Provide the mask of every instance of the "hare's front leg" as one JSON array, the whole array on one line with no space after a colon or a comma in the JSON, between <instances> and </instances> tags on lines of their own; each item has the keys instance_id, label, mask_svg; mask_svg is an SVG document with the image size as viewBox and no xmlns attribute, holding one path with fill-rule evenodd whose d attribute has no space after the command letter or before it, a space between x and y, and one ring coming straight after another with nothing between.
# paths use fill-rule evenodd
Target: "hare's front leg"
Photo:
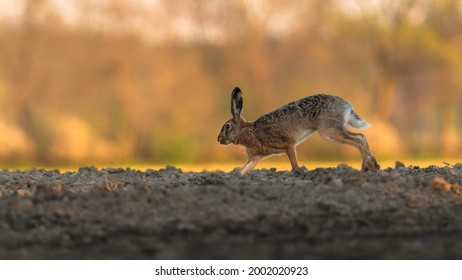
<instances>
[{"instance_id":1,"label":"hare's front leg","mask_svg":"<svg viewBox=\"0 0 462 280\"><path fill-rule=\"evenodd\" d=\"M260 156L251 156L248 161L245 165L241 171L241 175L245 175L247 174L255 167L262 157Z\"/></svg>"},{"instance_id":2,"label":"hare's front leg","mask_svg":"<svg viewBox=\"0 0 462 280\"><path fill-rule=\"evenodd\" d=\"M299 167L297 156L295 148L295 145L291 145L286 151L286 153L288 156L292 166L292 170L298 169Z\"/></svg>"}]
</instances>

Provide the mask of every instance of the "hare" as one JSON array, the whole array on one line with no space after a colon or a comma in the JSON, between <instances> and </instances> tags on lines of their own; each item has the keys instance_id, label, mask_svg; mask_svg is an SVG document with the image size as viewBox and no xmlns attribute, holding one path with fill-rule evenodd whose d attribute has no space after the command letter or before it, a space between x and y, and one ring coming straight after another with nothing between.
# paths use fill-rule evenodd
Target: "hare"
<instances>
[{"instance_id":1,"label":"hare","mask_svg":"<svg viewBox=\"0 0 462 280\"><path fill-rule=\"evenodd\" d=\"M347 131L347 125L360 129L369 128L370 124L362 120L353 110L352 106L346 101L339 97L325 94L319 94L307 97L290 103L260 117L254 121L246 121L241 115L243 108L243 101L241 89L237 87L231 92L231 112L233 117L224 124L218 136L218 142L223 145L236 144L245 146L248 161L241 171L242 176L249 173L261 159L272 155L285 153L289 158L293 171L299 167L296 151L296 146L317 130L323 138L331 141L350 145L359 150L362 160L362 170L376 172L380 167L370 150L366 139L363 134Z\"/></svg>"}]
</instances>

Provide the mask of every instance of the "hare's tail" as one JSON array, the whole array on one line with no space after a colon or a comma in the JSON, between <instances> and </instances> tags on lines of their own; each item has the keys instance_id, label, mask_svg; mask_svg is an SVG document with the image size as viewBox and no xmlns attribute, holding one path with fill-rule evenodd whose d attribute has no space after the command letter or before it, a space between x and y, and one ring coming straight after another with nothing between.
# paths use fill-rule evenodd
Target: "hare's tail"
<instances>
[{"instance_id":1,"label":"hare's tail","mask_svg":"<svg viewBox=\"0 0 462 280\"><path fill-rule=\"evenodd\" d=\"M366 129L371 127L371 125L367 122L363 120L352 110L348 119L348 124L349 124L353 127L359 129Z\"/></svg>"}]
</instances>

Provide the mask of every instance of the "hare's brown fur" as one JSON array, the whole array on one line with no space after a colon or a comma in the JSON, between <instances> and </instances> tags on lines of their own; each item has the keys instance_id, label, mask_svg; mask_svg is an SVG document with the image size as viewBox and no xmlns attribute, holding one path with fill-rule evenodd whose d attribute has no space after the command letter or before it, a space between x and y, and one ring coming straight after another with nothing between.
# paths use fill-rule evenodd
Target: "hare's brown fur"
<instances>
[{"instance_id":1,"label":"hare's brown fur","mask_svg":"<svg viewBox=\"0 0 462 280\"><path fill-rule=\"evenodd\" d=\"M358 128L366 128L370 126L355 113L348 102L336 96L321 94L306 97L297 101L292 102L278 109L264 115L250 123L240 116L243 106L242 93L239 88L235 88L232 93L231 108L233 118L224 124L218 136L218 141L222 144L237 144L245 146L248 160L241 173L246 174L251 171L262 158L275 154L287 153L293 169L299 168L295 147L309 136L313 132L318 131L322 137L328 140L353 146L359 150L361 154L363 170L377 171L380 167L371 153L366 139L363 134L353 133L347 130L348 125Z\"/></svg>"}]
</instances>

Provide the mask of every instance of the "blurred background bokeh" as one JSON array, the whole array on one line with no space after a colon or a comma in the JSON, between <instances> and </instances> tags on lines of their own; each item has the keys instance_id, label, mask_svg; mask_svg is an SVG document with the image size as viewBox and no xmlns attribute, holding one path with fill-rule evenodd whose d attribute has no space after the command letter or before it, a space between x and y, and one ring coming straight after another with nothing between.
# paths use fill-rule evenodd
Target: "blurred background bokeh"
<instances>
[{"instance_id":1,"label":"blurred background bokeh","mask_svg":"<svg viewBox=\"0 0 462 280\"><path fill-rule=\"evenodd\" d=\"M41 164L99 164L117 162L170 163L194 163L244 161L243 149L236 146L221 147L215 140L223 122L230 118L230 93L234 86L240 86L244 94L244 118L251 120L288 102L317 93L328 93L341 96L352 103L359 115L373 125L366 133L373 153L380 159L409 158L458 158L462 154L462 0L208 0L0 0L0 163L4 165L20 163ZM359 160L359 154L353 148L330 143L315 135L298 148L300 160Z\"/></svg>"}]
</instances>

